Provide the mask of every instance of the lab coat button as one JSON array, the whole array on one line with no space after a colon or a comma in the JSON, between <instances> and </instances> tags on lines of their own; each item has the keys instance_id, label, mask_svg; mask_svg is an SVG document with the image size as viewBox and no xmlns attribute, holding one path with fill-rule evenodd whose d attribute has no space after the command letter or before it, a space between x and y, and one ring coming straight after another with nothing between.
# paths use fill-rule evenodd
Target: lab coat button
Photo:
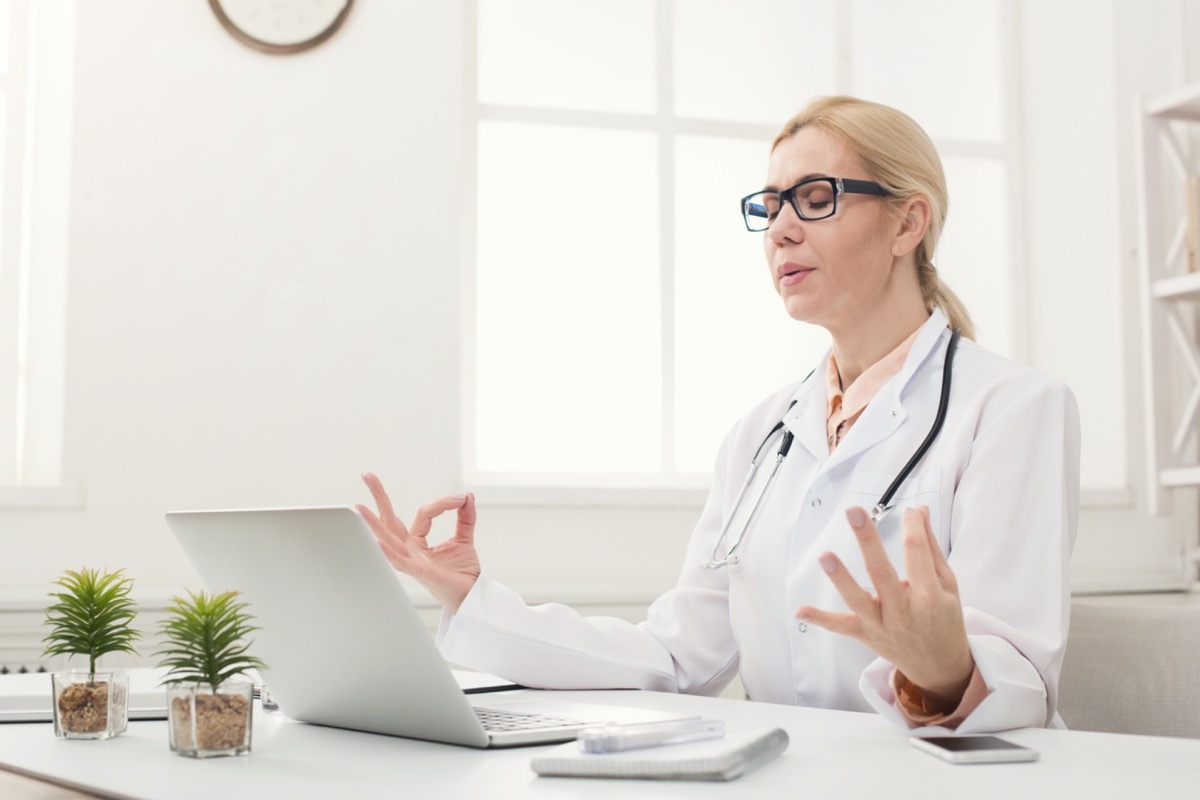
<instances>
[{"instance_id":1,"label":"lab coat button","mask_svg":"<svg viewBox=\"0 0 1200 800\"><path fill-rule=\"evenodd\" d=\"M797 626L800 633L805 633L808 629L807 623L803 621L799 621Z\"/></svg>"},{"instance_id":2,"label":"lab coat button","mask_svg":"<svg viewBox=\"0 0 1200 800\"><path fill-rule=\"evenodd\" d=\"M811 501L811 506L815 508L817 508L821 506L821 500L818 498L816 498Z\"/></svg>"},{"instance_id":3,"label":"lab coat button","mask_svg":"<svg viewBox=\"0 0 1200 800\"><path fill-rule=\"evenodd\" d=\"M898 411L894 409L890 411L890 418L894 421L898 416Z\"/></svg>"}]
</instances>

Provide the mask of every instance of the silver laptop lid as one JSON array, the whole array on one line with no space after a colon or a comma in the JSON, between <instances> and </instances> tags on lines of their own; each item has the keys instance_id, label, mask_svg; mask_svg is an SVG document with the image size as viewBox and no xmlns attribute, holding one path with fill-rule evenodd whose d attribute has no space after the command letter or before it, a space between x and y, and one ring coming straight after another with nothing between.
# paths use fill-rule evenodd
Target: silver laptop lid
<instances>
[{"instance_id":1,"label":"silver laptop lid","mask_svg":"<svg viewBox=\"0 0 1200 800\"><path fill-rule=\"evenodd\" d=\"M168 524L209 591L241 590L259 629L251 651L269 665L262 675L283 712L294 719L344 728L481 747L488 745L488 738L405 591L360 514L348 507L173 512L166 514Z\"/></svg>"}]
</instances>

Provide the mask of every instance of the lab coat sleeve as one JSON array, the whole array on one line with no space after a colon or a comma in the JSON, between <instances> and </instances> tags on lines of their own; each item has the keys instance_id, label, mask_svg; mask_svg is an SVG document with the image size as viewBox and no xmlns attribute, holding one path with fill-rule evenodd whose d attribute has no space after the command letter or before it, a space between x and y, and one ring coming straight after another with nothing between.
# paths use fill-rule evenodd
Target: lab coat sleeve
<instances>
[{"instance_id":1,"label":"lab coat sleeve","mask_svg":"<svg viewBox=\"0 0 1200 800\"><path fill-rule=\"evenodd\" d=\"M442 655L452 663L485 671L529 687L553 689L592 689L625 688L716 695L737 670L737 651L729 621L727 571L704 570L698 565L702 555L717 537L724 483L718 466L706 507L691 537L684 568L676 586L657 599L649 609L646 621L638 624L610 617L585 617L562 603L528 606L517 593L481 574L456 614L443 613L437 639ZM725 445L718 463L724 461Z\"/></svg>"},{"instance_id":2,"label":"lab coat sleeve","mask_svg":"<svg viewBox=\"0 0 1200 800\"><path fill-rule=\"evenodd\" d=\"M1062 726L1055 712L1058 678L1062 663L1069 619L1069 562L1078 521L1079 487L1079 419L1074 397L1065 385L1044 381L1010 399L1011 392L999 392L1005 406L994 411L985 408L969 457L948 505L950 532L948 560L958 584L970 649L989 695L957 727L959 733L975 733L1025 727ZM895 698L890 685L891 664L879 658L866 668L859 685L868 701L883 715L905 727L909 725L893 706Z\"/></svg>"}]
</instances>

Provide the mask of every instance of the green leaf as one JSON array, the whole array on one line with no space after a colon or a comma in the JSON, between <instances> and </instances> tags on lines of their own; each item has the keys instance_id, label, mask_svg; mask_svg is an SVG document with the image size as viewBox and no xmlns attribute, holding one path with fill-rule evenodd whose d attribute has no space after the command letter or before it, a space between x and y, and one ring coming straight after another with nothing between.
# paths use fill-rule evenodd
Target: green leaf
<instances>
[{"instance_id":1,"label":"green leaf","mask_svg":"<svg viewBox=\"0 0 1200 800\"><path fill-rule=\"evenodd\" d=\"M111 573L101 573L94 569L84 568L77 572L69 569L53 583L64 590L48 594L57 601L47 608L45 623L51 630L43 640L47 645L43 655L86 655L89 659L89 671L94 672L97 657L110 652L124 652L137 654L132 644L141 634L132 628L131 624L136 615L135 603L129 598L133 580L124 577L122 569Z\"/></svg>"},{"instance_id":2,"label":"green leaf","mask_svg":"<svg viewBox=\"0 0 1200 800\"><path fill-rule=\"evenodd\" d=\"M165 646L154 654L163 657L158 666L168 669L166 683L194 682L208 685L214 689L226 680L247 670L266 668L265 663L247 653L249 645L245 638L258 628L250 624L251 616L245 612L247 604L238 600L239 592L233 591L213 595L203 592L195 593L188 591L189 599L173 597L167 609L167 617L160 627Z\"/></svg>"}]
</instances>

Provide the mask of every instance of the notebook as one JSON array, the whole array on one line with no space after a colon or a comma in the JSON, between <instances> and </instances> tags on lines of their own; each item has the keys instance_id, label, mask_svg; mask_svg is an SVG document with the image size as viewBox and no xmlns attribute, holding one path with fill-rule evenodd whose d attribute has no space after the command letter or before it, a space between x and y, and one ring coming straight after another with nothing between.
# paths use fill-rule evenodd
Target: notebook
<instances>
[{"instance_id":1,"label":"notebook","mask_svg":"<svg viewBox=\"0 0 1200 800\"><path fill-rule=\"evenodd\" d=\"M477 747L492 747L548 743L574 739L581 727L610 721L624 723L683 717L648 710L540 700L471 705L361 516L350 507L299 508L172 512L165 515L168 525L209 591L241 590L258 627L250 651L269 665L260 673L279 709L291 718L316 724Z\"/></svg>"},{"instance_id":2,"label":"notebook","mask_svg":"<svg viewBox=\"0 0 1200 800\"><path fill-rule=\"evenodd\" d=\"M783 729L775 728L731 734L724 738L609 753L585 753L574 743L562 745L532 759L531 766L540 776L562 777L636 778L641 779L717 781L733 780L756 769L781 754L789 745L789 737Z\"/></svg>"}]
</instances>

